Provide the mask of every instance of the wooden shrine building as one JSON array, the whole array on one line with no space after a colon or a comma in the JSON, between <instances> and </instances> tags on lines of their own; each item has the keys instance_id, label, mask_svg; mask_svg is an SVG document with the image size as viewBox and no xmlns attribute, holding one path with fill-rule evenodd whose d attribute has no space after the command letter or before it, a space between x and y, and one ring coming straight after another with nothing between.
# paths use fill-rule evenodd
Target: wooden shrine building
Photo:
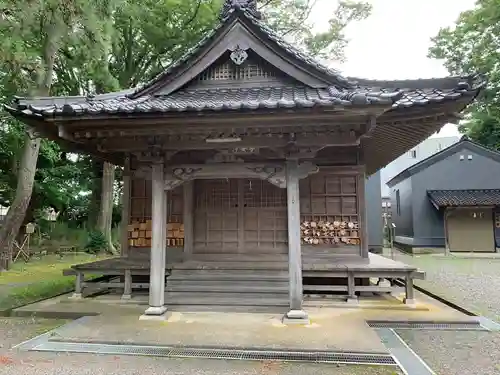
<instances>
[{"instance_id":1,"label":"wooden shrine building","mask_svg":"<svg viewBox=\"0 0 500 375\"><path fill-rule=\"evenodd\" d=\"M483 83L476 76L400 81L376 81L348 78L316 61L287 42L268 27L257 10L255 0L226 0L220 15L220 23L197 44L159 75L139 88L95 96L19 98L8 109L14 116L41 133L76 152L82 152L124 167L124 223L122 244L123 256L129 258L145 249L150 256L148 317L162 315L175 299L186 301L190 292L201 301L204 295L216 290L215 299L231 287L241 301L249 290L246 306L265 301L286 307L288 320L303 321L308 317L303 308L303 280L320 275L345 279L334 288L348 292L349 301L355 300L357 291L370 289L367 277L408 277L407 300L413 300L411 279L418 276L417 269L368 253L365 199L365 178L430 136L446 123L457 121L458 115L478 94ZM129 269L124 288L130 293L131 285ZM165 294L165 272L168 276Z\"/></svg>"}]
</instances>

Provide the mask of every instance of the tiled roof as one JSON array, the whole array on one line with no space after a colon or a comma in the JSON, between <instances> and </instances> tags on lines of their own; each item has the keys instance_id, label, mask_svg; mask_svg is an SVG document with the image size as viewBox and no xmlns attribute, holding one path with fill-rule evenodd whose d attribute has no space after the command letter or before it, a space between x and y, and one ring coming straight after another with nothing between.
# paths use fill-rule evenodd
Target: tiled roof
<instances>
[{"instance_id":1,"label":"tiled roof","mask_svg":"<svg viewBox=\"0 0 500 375\"><path fill-rule=\"evenodd\" d=\"M345 77L337 70L328 67L316 60L312 58L306 53L289 43L252 12L244 8L234 6L221 14L225 16L218 25L204 35L204 36L199 42L189 49L177 60L170 65L162 72L148 82L136 88L129 96L136 97L167 77L189 61L201 51L203 47L211 42L215 37L232 18L234 15L238 15L243 19L247 20L265 35L269 39L277 44L293 57L309 66L314 68L329 76L345 89L351 87L349 80Z\"/></svg>"},{"instance_id":2,"label":"tiled roof","mask_svg":"<svg viewBox=\"0 0 500 375\"><path fill-rule=\"evenodd\" d=\"M428 190L427 193L432 203L438 207L449 207L472 206L493 206L500 205L500 189L475 189L471 190Z\"/></svg>"},{"instance_id":3,"label":"tiled roof","mask_svg":"<svg viewBox=\"0 0 500 375\"><path fill-rule=\"evenodd\" d=\"M133 99L129 98L125 92L116 96L101 96L60 100L43 100L25 105L20 100L17 109L27 114L37 114L46 117L55 116L93 114L176 112L186 112L248 110L285 108L303 108L337 106L361 106L374 104L391 106L395 108L423 105L458 99L473 89L451 89L439 90L435 89L421 90L392 91L388 89L376 90L362 89L341 91L334 87L322 89L318 89L301 86L286 86L280 87L217 89L211 89L181 90L166 96L158 96L148 95Z\"/></svg>"},{"instance_id":4,"label":"tiled roof","mask_svg":"<svg viewBox=\"0 0 500 375\"><path fill-rule=\"evenodd\" d=\"M14 108L7 108L10 112L44 117L95 114L189 112L271 109L282 108L304 108L334 106L345 106L384 105L393 109L403 108L457 100L464 96L474 97L482 83L472 77L452 77L440 79L397 81L372 81L347 78L338 72L323 65L289 43L263 22L253 10L253 0L228 0L222 13L224 17L218 25L178 60L172 64L163 72L141 87L131 89L120 92L88 97L74 97L18 99ZM197 56L219 33L223 27L238 18L254 26L255 30L282 48L291 57L326 76L331 83L330 87L316 88L293 85L282 87L196 89L184 88L167 95L155 95L155 87L168 77Z\"/></svg>"}]
</instances>

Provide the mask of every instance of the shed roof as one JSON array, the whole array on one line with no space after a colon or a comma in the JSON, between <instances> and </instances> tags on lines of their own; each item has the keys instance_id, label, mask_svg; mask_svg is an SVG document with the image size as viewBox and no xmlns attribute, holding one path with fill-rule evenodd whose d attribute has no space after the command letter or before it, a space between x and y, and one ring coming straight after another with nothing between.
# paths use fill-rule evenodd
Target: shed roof
<instances>
[{"instance_id":1,"label":"shed roof","mask_svg":"<svg viewBox=\"0 0 500 375\"><path fill-rule=\"evenodd\" d=\"M467 189L463 190L428 190L427 193L430 200L436 208L449 207L473 207L496 206L500 205L500 189Z\"/></svg>"}]
</instances>

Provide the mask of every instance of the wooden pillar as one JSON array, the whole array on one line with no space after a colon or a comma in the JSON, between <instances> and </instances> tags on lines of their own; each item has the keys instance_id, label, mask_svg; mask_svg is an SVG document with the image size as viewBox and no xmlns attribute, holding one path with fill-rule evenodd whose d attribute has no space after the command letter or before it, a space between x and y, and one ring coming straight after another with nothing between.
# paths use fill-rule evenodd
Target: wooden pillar
<instances>
[{"instance_id":1,"label":"wooden pillar","mask_svg":"<svg viewBox=\"0 0 500 375\"><path fill-rule=\"evenodd\" d=\"M366 183L365 172L364 167L358 174L357 185L358 219L360 242L360 255L364 258L369 258L368 241L368 225L366 207Z\"/></svg>"},{"instance_id":2,"label":"wooden pillar","mask_svg":"<svg viewBox=\"0 0 500 375\"><path fill-rule=\"evenodd\" d=\"M308 314L302 309L303 297L302 268L300 228L300 200L299 191L298 160L296 159L286 161L287 206L288 220L288 236L289 258L289 287L290 311L284 316L284 323L294 323L309 324Z\"/></svg>"},{"instance_id":3,"label":"wooden pillar","mask_svg":"<svg viewBox=\"0 0 500 375\"><path fill-rule=\"evenodd\" d=\"M355 287L356 289L355 282L354 272L349 272L348 275L348 293L347 302L350 303L358 303L358 299L355 293Z\"/></svg>"},{"instance_id":4,"label":"wooden pillar","mask_svg":"<svg viewBox=\"0 0 500 375\"><path fill-rule=\"evenodd\" d=\"M124 275L124 289L123 294L121 298L123 300L130 300L132 297L132 280L131 269L126 269Z\"/></svg>"},{"instance_id":5,"label":"wooden pillar","mask_svg":"<svg viewBox=\"0 0 500 375\"><path fill-rule=\"evenodd\" d=\"M444 208L443 217L444 232L445 248L445 255L449 255L450 253L449 239L448 226L448 217L450 213L450 211L448 208Z\"/></svg>"},{"instance_id":6,"label":"wooden pillar","mask_svg":"<svg viewBox=\"0 0 500 375\"><path fill-rule=\"evenodd\" d=\"M126 157L125 160L123 174L122 202L122 210L121 229L120 238L121 256L124 257L128 256L129 254L128 226L130 222L130 204L131 184L130 161L129 157Z\"/></svg>"},{"instance_id":7,"label":"wooden pillar","mask_svg":"<svg viewBox=\"0 0 500 375\"><path fill-rule=\"evenodd\" d=\"M82 287L84 280L84 276L83 272L79 271L76 272L75 285L75 289L73 295L69 298L74 299L81 299L82 297L82 293L83 287Z\"/></svg>"},{"instance_id":8,"label":"wooden pillar","mask_svg":"<svg viewBox=\"0 0 500 375\"><path fill-rule=\"evenodd\" d=\"M184 243L183 256L184 260L190 259L192 255L194 243L194 183L192 180L184 183L183 190L183 213L184 235Z\"/></svg>"},{"instance_id":9,"label":"wooden pillar","mask_svg":"<svg viewBox=\"0 0 500 375\"><path fill-rule=\"evenodd\" d=\"M167 309L164 305L165 277L166 243L166 224L167 219L165 210L167 205L164 175L164 163L156 163L152 165L152 238L150 264L149 307L140 319L157 319L163 316Z\"/></svg>"},{"instance_id":10,"label":"wooden pillar","mask_svg":"<svg viewBox=\"0 0 500 375\"><path fill-rule=\"evenodd\" d=\"M405 296L404 303L408 305L415 305L414 293L414 289L413 278L411 274L406 275L405 286Z\"/></svg>"}]
</instances>

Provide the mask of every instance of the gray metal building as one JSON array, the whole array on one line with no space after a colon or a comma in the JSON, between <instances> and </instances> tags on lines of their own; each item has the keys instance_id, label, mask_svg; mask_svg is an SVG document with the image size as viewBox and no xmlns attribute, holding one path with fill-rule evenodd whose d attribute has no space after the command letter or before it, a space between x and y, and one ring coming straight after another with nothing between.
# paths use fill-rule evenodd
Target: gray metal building
<instances>
[{"instance_id":1,"label":"gray metal building","mask_svg":"<svg viewBox=\"0 0 500 375\"><path fill-rule=\"evenodd\" d=\"M396 225L395 242L401 246L415 250L419 248L445 248L451 251L478 251L491 252L497 250L500 237L500 218L496 208L500 205L500 153L485 148L464 138L461 141L404 170L387 183L390 190L393 223Z\"/></svg>"}]
</instances>

